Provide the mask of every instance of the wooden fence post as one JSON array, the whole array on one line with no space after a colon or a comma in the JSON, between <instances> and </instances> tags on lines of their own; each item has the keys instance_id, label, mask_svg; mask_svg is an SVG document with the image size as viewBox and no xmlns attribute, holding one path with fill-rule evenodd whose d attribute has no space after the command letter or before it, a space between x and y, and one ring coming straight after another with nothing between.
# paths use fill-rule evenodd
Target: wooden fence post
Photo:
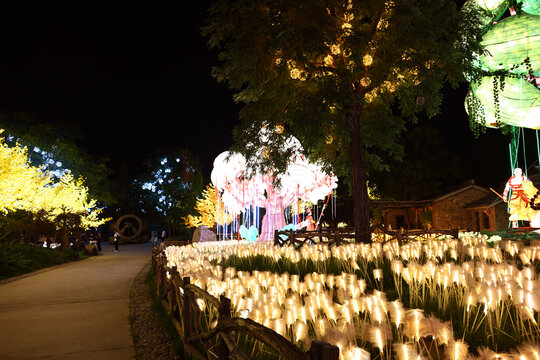
<instances>
[{"instance_id":1,"label":"wooden fence post","mask_svg":"<svg viewBox=\"0 0 540 360\"><path fill-rule=\"evenodd\" d=\"M289 230L288 239L289 246L290 245L294 245L295 243L295 239L296 241L294 234L295 236L295 231L291 230Z\"/></svg>"},{"instance_id":2,"label":"wooden fence post","mask_svg":"<svg viewBox=\"0 0 540 360\"><path fill-rule=\"evenodd\" d=\"M160 256L156 260L155 271L154 269L156 287L157 293L162 300L163 296L165 287L164 262Z\"/></svg>"},{"instance_id":3,"label":"wooden fence post","mask_svg":"<svg viewBox=\"0 0 540 360\"><path fill-rule=\"evenodd\" d=\"M183 297L182 321L184 336L184 342L191 336L192 325L191 316L191 305L192 295L190 290L185 288L186 285L190 284L190 277L183 277L183 284L182 288L184 292Z\"/></svg>"},{"instance_id":4,"label":"wooden fence post","mask_svg":"<svg viewBox=\"0 0 540 360\"><path fill-rule=\"evenodd\" d=\"M398 244L401 246L403 243L403 228L401 228L396 231L396 237L398 241Z\"/></svg>"},{"instance_id":5,"label":"wooden fence post","mask_svg":"<svg viewBox=\"0 0 540 360\"><path fill-rule=\"evenodd\" d=\"M339 360L339 347L317 340L313 340L310 349L307 353L311 360Z\"/></svg>"},{"instance_id":6,"label":"wooden fence post","mask_svg":"<svg viewBox=\"0 0 540 360\"><path fill-rule=\"evenodd\" d=\"M221 294L220 299L220 303L218 311L218 325L222 320L231 318L231 300ZM228 347L225 341L220 336L218 339L218 360L228 360L230 355Z\"/></svg>"},{"instance_id":7,"label":"wooden fence post","mask_svg":"<svg viewBox=\"0 0 540 360\"><path fill-rule=\"evenodd\" d=\"M164 278L166 282L165 293L164 291L168 305L168 312L173 316L175 309L175 304L178 309L178 301L175 289L174 288L174 283L173 278L176 273L177 275L177 268L178 267L174 266L170 268L170 272L169 274L171 278L167 279L166 273L164 270ZM177 310L180 312L180 309Z\"/></svg>"}]
</instances>

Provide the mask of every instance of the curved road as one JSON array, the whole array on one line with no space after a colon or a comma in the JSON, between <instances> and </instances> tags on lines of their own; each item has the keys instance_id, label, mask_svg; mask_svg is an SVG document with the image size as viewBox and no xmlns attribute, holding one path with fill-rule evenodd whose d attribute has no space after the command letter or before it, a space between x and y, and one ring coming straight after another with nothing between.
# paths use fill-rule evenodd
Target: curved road
<instances>
[{"instance_id":1,"label":"curved road","mask_svg":"<svg viewBox=\"0 0 540 360\"><path fill-rule=\"evenodd\" d=\"M103 245L102 255L35 273L30 276L0 285L0 359L112 359L134 359L135 355L129 320L129 294L134 277L151 258L151 244L142 244L120 245L120 252L113 252L113 247L107 244Z\"/></svg>"}]
</instances>

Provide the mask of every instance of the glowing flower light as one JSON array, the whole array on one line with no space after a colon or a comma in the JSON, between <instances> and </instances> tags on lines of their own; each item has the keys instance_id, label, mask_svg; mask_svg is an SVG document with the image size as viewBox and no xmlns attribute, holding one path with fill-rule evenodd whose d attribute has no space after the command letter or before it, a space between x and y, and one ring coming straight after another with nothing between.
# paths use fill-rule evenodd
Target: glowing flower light
<instances>
[{"instance_id":1,"label":"glowing flower light","mask_svg":"<svg viewBox=\"0 0 540 360\"><path fill-rule=\"evenodd\" d=\"M370 358L360 347L369 342L381 358L396 356L401 360L413 360L432 358L425 350L426 338L444 351L444 359L460 360L469 358L468 344L462 339L457 339L450 321L444 321L432 314L426 315L421 307L425 300L437 305L442 312L453 309L452 317L463 322L464 338L482 327L491 335L505 323L513 323L523 338L523 344L516 344L513 354L498 354L485 348L476 349L477 353L487 355L479 359L527 359L540 360L540 350L535 342L540 334L537 321L540 298L539 282L535 267L540 259L540 244L524 245L513 241L499 240L492 249L488 237L475 233L460 233L459 239L436 239L399 244L395 241L368 244L356 243L335 247L318 244L297 249L291 246L278 247L265 243L250 244L244 241L223 241L211 243L200 243L182 247L169 246L165 251L169 266L176 266L180 275L191 277L192 281L215 296L224 295L230 297L236 313L272 328L294 342L305 344L312 338L328 342L340 347L340 359ZM305 275L302 281L298 274L278 273L267 271L239 271L231 267L222 267L218 264L232 257L245 264L260 256L303 266L308 259L316 263L317 271ZM382 278L382 267L393 273L385 277L393 278L399 294L399 283L408 282L408 299L388 301L383 291L377 291L374 282ZM345 270L338 275L325 273L325 260L339 263L347 270L351 261L357 264L359 271ZM523 252L532 265L516 267ZM417 308L406 308L401 301L419 304ZM492 336L488 335L488 345L493 348L497 346Z\"/></svg>"}]
</instances>

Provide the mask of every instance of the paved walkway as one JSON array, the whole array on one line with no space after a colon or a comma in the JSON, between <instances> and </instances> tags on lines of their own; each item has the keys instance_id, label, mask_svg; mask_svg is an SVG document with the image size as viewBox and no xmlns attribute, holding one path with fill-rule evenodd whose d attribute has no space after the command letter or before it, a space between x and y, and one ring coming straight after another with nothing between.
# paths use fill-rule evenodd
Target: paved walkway
<instances>
[{"instance_id":1,"label":"paved walkway","mask_svg":"<svg viewBox=\"0 0 540 360\"><path fill-rule=\"evenodd\" d=\"M116 360L134 359L135 354L129 320L129 294L133 279L151 257L151 244L120 245L120 252L113 252L113 247L107 244L103 246L103 255L65 265L8 283L0 286L0 359L75 359L79 360L106 359Z\"/></svg>"}]
</instances>

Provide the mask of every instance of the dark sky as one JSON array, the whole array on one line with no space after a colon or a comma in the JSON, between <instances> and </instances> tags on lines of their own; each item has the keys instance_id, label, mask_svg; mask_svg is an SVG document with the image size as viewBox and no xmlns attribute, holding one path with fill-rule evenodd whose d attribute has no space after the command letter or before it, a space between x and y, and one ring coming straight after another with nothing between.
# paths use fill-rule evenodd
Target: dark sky
<instances>
[{"instance_id":1,"label":"dark sky","mask_svg":"<svg viewBox=\"0 0 540 360\"><path fill-rule=\"evenodd\" d=\"M216 57L210 55L199 29L205 16L207 5L205 1L127 2L123 4L113 1L98 1L64 3L46 2L9 1L0 3L0 60L0 108L27 111L37 114L40 120L80 127L89 140L86 145L90 153L111 158L114 166L123 161L133 167L159 146L189 148L203 163L206 172L210 172L212 159L230 146L232 125L237 121L237 109L225 85L219 84L210 76L211 61Z\"/></svg>"},{"instance_id":2,"label":"dark sky","mask_svg":"<svg viewBox=\"0 0 540 360\"><path fill-rule=\"evenodd\" d=\"M135 166L158 146L189 148L200 159L206 175L210 172L213 159L232 144L231 131L238 118L238 110L225 86L217 83L210 76L210 67L215 61L215 54L209 53L199 29L206 15L207 1L118 2L112 1L33 2L8 0L0 2L0 109L29 111L37 114L40 120L64 124L68 127L79 127L88 139L85 145L91 154L112 158L114 167L124 162L129 166ZM442 115L431 121L443 132L448 147L461 158L466 168L463 178L474 178L480 185L496 187L510 175L508 160L508 140L497 130L489 130L477 140L469 129L463 105L465 87L457 91L449 91L441 110ZM528 164L536 160L535 149Z\"/></svg>"}]
</instances>

